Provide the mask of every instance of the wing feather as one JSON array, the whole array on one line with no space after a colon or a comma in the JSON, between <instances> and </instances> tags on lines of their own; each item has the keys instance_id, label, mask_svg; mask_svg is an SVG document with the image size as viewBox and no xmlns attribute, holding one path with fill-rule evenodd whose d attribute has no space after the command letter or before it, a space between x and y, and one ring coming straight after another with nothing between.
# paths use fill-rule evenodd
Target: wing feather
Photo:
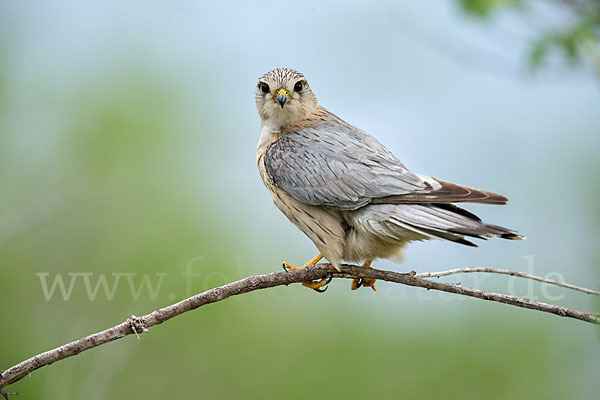
<instances>
[{"instance_id":1,"label":"wing feather","mask_svg":"<svg viewBox=\"0 0 600 400\"><path fill-rule=\"evenodd\" d=\"M264 156L265 169L274 183L298 200L308 204L324 206L345 210L354 210L369 204L418 204L467 202L493 204L505 204L508 200L503 196L494 193L462 186L411 172L388 150L374 138L363 131L348 124L323 108L310 118L284 132L281 137L268 148Z\"/></svg>"},{"instance_id":2,"label":"wing feather","mask_svg":"<svg viewBox=\"0 0 600 400\"><path fill-rule=\"evenodd\" d=\"M435 203L462 203L460 202L487 204L503 205L507 203L508 199L501 195L491 192L472 188L433 178L436 181L441 184L441 189L433 190L423 193L420 192L403 195L392 195L372 200L372 204L412 204Z\"/></svg>"}]
</instances>

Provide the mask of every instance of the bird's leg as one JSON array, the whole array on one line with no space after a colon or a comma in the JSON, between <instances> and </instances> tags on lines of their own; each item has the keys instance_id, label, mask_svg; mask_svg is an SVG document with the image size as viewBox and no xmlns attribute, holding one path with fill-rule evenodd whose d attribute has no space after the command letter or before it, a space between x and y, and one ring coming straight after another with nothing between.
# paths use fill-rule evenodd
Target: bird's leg
<instances>
[{"instance_id":1,"label":"bird's leg","mask_svg":"<svg viewBox=\"0 0 600 400\"><path fill-rule=\"evenodd\" d=\"M323 292L327 289L320 289L328 284L332 280L325 277L319 281L314 281L302 282L302 285L312 289L318 292ZM295 267L291 265L286 262L283 262L283 269L287 271L290 270L296 270L300 269L314 265L320 261L324 257L320 254L319 254L300 267Z\"/></svg>"},{"instance_id":2,"label":"bird's leg","mask_svg":"<svg viewBox=\"0 0 600 400\"><path fill-rule=\"evenodd\" d=\"M370 287L375 291L376 291L376 287L375 285L376 279L366 278L354 278L352 281L351 286L351 290L355 290L361 287L362 286L366 287ZM374 260L367 260L363 265L363 267L370 267L373 261Z\"/></svg>"}]
</instances>

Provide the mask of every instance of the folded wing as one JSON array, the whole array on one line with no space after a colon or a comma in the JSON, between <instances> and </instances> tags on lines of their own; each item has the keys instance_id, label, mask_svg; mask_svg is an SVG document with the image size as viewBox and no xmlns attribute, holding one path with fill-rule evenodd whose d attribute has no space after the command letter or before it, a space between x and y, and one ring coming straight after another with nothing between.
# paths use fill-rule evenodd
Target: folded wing
<instances>
[{"instance_id":1,"label":"folded wing","mask_svg":"<svg viewBox=\"0 0 600 400\"><path fill-rule=\"evenodd\" d=\"M330 114L331 118L323 118L316 124L303 128L286 132L281 138L270 146L265 155L265 168L274 183L298 200L308 204L324 206L346 210L354 210L369 204L410 204L455 203L465 202L491 204L506 204L507 198L498 194L459 185L411 172L390 152L373 137Z\"/></svg>"}]
</instances>

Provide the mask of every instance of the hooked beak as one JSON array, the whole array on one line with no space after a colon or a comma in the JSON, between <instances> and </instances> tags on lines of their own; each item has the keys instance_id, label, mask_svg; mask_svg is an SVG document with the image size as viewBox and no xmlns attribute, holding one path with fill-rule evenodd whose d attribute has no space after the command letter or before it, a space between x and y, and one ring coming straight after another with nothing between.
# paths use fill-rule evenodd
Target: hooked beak
<instances>
[{"instance_id":1,"label":"hooked beak","mask_svg":"<svg viewBox=\"0 0 600 400\"><path fill-rule=\"evenodd\" d=\"M281 108L283 108L285 103L287 102L289 94L288 91L282 88L278 90L276 94L276 99L279 104L280 104Z\"/></svg>"}]
</instances>

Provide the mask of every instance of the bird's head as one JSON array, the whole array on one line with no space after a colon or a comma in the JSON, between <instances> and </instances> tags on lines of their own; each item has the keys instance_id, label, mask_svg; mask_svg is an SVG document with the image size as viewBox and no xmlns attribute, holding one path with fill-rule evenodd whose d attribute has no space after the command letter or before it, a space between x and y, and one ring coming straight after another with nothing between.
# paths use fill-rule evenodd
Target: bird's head
<instances>
[{"instance_id":1,"label":"bird's head","mask_svg":"<svg viewBox=\"0 0 600 400\"><path fill-rule=\"evenodd\" d=\"M295 123L300 120L307 118L317 107L317 100L310 88L304 75L297 71L287 68L277 68L266 73L259 78L256 91L255 99L258 112L263 122L268 124L276 128L281 128Z\"/></svg>"}]
</instances>

